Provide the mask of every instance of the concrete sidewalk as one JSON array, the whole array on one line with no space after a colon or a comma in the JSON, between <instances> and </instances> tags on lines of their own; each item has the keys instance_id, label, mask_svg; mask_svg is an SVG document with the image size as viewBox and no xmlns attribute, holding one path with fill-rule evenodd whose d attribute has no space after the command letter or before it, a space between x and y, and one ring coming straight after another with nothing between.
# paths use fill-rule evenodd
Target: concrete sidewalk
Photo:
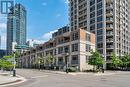
<instances>
[{"instance_id":1,"label":"concrete sidewalk","mask_svg":"<svg viewBox=\"0 0 130 87\"><path fill-rule=\"evenodd\" d=\"M0 73L0 87L3 86L8 86L21 83L25 81L26 81L25 78L22 77L17 75L18 76L14 77L13 76L8 73L10 72L3 72L5 73Z\"/></svg>"},{"instance_id":2,"label":"concrete sidewalk","mask_svg":"<svg viewBox=\"0 0 130 87\"><path fill-rule=\"evenodd\" d=\"M88 75L101 76L108 75L121 74L126 74L130 73L130 71L106 71L103 73L99 72L99 73L85 72L70 72L67 74L72 75ZM58 71L46 70L41 70L39 71L48 73L61 74L65 74L67 73L62 71Z\"/></svg>"}]
</instances>

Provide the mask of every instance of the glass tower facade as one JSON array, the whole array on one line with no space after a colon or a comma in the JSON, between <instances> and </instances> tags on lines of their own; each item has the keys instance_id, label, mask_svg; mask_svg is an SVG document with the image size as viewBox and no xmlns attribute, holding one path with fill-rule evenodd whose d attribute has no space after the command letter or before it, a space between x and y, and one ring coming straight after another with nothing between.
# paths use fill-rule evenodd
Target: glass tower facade
<instances>
[{"instance_id":1,"label":"glass tower facade","mask_svg":"<svg viewBox=\"0 0 130 87\"><path fill-rule=\"evenodd\" d=\"M25 7L20 4L16 4L15 6L11 8L9 14L8 12L7 25L7 50L11 52L12 52L13 42L16 42L18 46L25 46L26 44L26 13L27 15Z\"/></svg>"}]
</instances>

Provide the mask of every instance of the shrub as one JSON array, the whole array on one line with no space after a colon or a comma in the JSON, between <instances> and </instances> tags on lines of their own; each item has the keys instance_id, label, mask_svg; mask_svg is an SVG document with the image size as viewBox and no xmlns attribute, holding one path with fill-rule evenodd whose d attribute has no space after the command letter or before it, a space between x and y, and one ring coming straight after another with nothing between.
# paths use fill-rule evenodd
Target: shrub
<instances>
[{"instance_id":1,"label":"shrub","mask_svg":"<svg viewBox=\"0 0 130 87\"><path fill-rule=\"evenodd\" d=\"M91 70L85 70L82 72L91 72L95 73L99 72L99 70L95 70L89 69Z\"/></svg>"},{"instance_id":2,"label":"shrub","mask_svg":"<svg viewBox=\"0 0 130 87\"><path fill-rule=\"evenodd\" d=\"M68 71L71 72L76 72L78 70L74 67L68 67Z\"/></svg>"}]
</instances>

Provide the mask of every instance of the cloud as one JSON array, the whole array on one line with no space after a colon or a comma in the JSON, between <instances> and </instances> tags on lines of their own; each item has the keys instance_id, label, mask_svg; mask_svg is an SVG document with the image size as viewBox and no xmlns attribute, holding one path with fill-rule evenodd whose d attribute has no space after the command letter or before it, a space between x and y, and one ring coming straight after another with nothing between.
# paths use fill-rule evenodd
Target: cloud
<instances>
[{"instance_id":1,"label":"cloud","mask_svg":"<svg viewBox=\"0 0 130 87\"><path fill-rule=\"evenodd\" d=\"M52 33L56 32L58 30L53 30L55 31L51 31L48 33L43 34L43 36L39 38L31 39L26 40L29 41L31 47L33 47L34 44L42 44L46 42L51 38L52 38Z\"/></svg>"},{"instance_id":2,"label":"cloud","mask_svg":"<svg viewBox=\"0 0 130 87\"><path fill-rule=\"evenodd\" d=\"M46 41L43 40L33 39L29 39L26 41L29 41L29 44L32 48L34 44L42 44Z\"/></svg>"},{"instance_id":3,"label":"cloud","mask_svg":"<svg viewBox=\"0 0 130 87\"><path fill-rule=\"evenodd\" d=\"M4 15L0 13L0 30L1 42L1 46L0 50L1 48L4 49L6 48L6 22L7 18L6 15Z\"/></svg>"},{"instance_id":4,"label":"cloud","mask_svg":"<svg viewBox=\"0 0 130 87\"><path fill-rule=\"evenodd\" d=\"M6 23L0 23L0 30L5 29L6 29Z\"/></svg>"},{"instance_id":5,"label":"cloud","mask_svg":"<svg viewBox=\"0 0 130 87\"><path fill-rule=\"evenodd\" d=\"M1 37L1 45L0 49L5 49L6 47L6 33L0 33Z\"/></svg>"},{"instance_id":6,"label":"cloud","mask_svg":"<svg viewBox=\"0 0 130 87\"><path fill-rule=\"evenodd\" d=\"M0 23L5 23L6 23L7 17L6 15L0 13ZM2 24L0 24L0 25L1 25ZM3 24L2 25L3 27Z\"/></svg>"},{"instance_id":7,"label":"cloud","mask_svg":"<svg viewBox=\"0 0 130 87\"><path fill-rule=\"evenodd\" d=\"M45 2L43 2L42 5L45 6L48 4Z\"/></svg>"},{"instance_id":8,"label":"cloud","mask_svg":"<svg viewBox=\"0 0 130 87\"><path fill-rule=\"evenodd\" d=\"M49 33L45 33L42 37L45 41L50 39L52 37L52 33L56 32L58 30L53 30L55 31L50 31Z\"/></svg>"}]
</instances>

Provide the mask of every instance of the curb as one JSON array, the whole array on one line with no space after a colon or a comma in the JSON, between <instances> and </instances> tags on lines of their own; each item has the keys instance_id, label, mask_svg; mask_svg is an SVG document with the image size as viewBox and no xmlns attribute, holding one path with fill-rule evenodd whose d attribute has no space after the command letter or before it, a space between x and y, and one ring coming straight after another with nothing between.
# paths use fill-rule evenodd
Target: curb
<instances>
[{"instance_id":1,"label":"curb","mask_svg":"<svg viewBox=\"0 0 130 87\"><path fill-rule=\"evenodd\" d=\"M50 71L40 70L41 72L50 73L57 74L61 74L62 75L67 73L62 72Z\"/></svg>"},{"instance_id":2,"label":"curb","mask_svg":"<svg viewBox=\"0 0 130 87\"><path fill-rule=\"evenodd\" d=\"M9 86L19 84L24 82L27 81L25 78L19 75L15 76L19 78L18 79L14 81L5 83L0 84L0 86L4 87L5 86Z\"/></svg>"}]
</instances>

